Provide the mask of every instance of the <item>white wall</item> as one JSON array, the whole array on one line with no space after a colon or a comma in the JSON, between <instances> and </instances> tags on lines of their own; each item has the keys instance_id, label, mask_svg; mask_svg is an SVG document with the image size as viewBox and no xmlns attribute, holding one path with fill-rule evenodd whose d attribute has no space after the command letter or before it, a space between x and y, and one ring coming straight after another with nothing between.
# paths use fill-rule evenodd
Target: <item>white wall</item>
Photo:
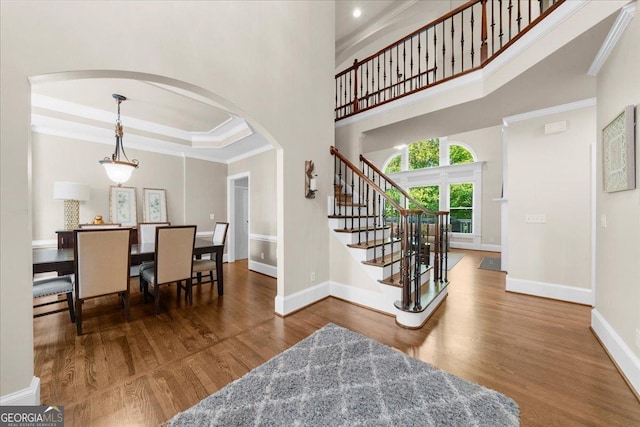
<instances>
[{"instance_id":1,"label":"white wall","mask_svg":"<svg viewBox=\"0 0 640 427\"><path fill-rule=\"evenodd\" d=\"M106 1L61 3L56 2L1 2L0 24L1 120L1 264L0 357L1 373L0 396L27 388L33 377L33 349L31 307L31 233L32 210L30 202L30 76L41 76L40 81L75 78L108 77L137 78L171 85L195 92L217 102L234 114L239 115L279 149L277 167L278 233L278 295L285 295L309 287L309 270L317 271L318 280L328 280L328 240L326 210L328 183L321 185L316 203L309 203L300 190L305 159L313 159L319 170L328 170L330 161L326 153L333 140L334 3L330 2L112 2Z\"/></svg>"},{"instance_id":2,"label":"white wall","mask_svg":"<svg viewBox=\"0 0 640 427\"><path fill-rule=\"evenodd\" d=\"M277 267L277 207L275 195L277 188L276 170L277 164L277 150L270 150L263 153L231 163L228 167L228 175L231 176L243 173L250 173L250 187L249 191L250 205L250 237L249 260L269 265L273 267Z\"/></svg>"},{"instance_id":3,"label":"white wall","mask_svg":"<svg viewBox=\"0 0 640 427\"><path fill-rule=\"evenodd\" d=\"M507 286L508 290L519 290L517 284L558 285L580 289L591 295L591 220L591 146L596 143L595 106L525 120L509 124L508 129L508 256L509 260ZM545 135L545 123L567 121L567 132ZM527 223L524 218L529 214L545 215L546 223ZM575 302L591 303L591 300Z\"/></svg>"},{"instance_id":4,"label":"white wall","mask_svg":"<svg viewBox=\"0 0 640 427\"><path fill-rule=\"evenodd\" d=\"M635 15L597 77L597 92L598 96L596 133L598 138L597 187L597 216L598 220L596 262L597 271L595 309L610 328L611 336L603 335L603 329L594 327L610 352L635 386L636 391L640 392L640 129L638 123L640 104L640 20L637 2ZM602 130L626 105L636 105L635 147L636 189L612 193L604 193L602 185ZM606 216L606 228L600 225L601 216ZM614 340L619 348L613 345Z\"/></svg>"}]
</instances>

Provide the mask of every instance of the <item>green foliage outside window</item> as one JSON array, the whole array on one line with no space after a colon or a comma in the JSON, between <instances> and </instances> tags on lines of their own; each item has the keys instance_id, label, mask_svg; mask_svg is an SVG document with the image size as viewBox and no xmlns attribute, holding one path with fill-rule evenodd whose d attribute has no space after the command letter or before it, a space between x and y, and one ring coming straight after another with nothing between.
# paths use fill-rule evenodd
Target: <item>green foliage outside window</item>
<instances>
[{"instance_id":1,"label":"green foliage outside window","mask_svg":"<svg viewBox=\"0 0 640 427\"><path fill-rule=\"evenodd\" d=\"M450 220L453 232L468 233L472 233L473 195L473 183L463 183L461 184L454 184L450 185Z\"/></svg>"},{"instance_id":2,"label":"green foliage outside window","mask_svg":"<svg viewBox=\"0 0 640 427\"><path fill-rule=\"evenodd\" d=\"M429 139L431 140L422 141L411 144L408 146L409 158L409 169L419 169L439 166L439 159L440 155L439 148L439 139Z\"/></svg>"},{"instance_id":3,"label":"green foliage outside window","mask_svg":"<svg viewBox=\"0 0 640 427\"><path fill-rule=\"evenodd\" d=\"M399 156L394 157L388 164L384 172L386 174L388 174L398 172L402 171L401 170L401 155L397 155Z\"/></svg>"},{"instance_id":4,"label":"green foliage outside window","mask_svg":"<svg viewBox=\"0 0 640 427\"><path fill-rule=\"evenodd\" d=\"M439 211L439 186L435 185L436 186L414 187L409 189L409 193L416 201L429 210L434 211ZM417 208L414 206L410 206L410 208Z\"/></svg>"},{"instance_id":5,"label":"green foliage outside window","mask_svg":"<svg viewBox=\"0 0 640 427\"><path fill-rule=\"evenodd\" d=\"M452 165L457 164L472 163L474 160L472 154L465 148L459 145L450 145L449 149L450 163Z\"/></svg>"}]
</instances>

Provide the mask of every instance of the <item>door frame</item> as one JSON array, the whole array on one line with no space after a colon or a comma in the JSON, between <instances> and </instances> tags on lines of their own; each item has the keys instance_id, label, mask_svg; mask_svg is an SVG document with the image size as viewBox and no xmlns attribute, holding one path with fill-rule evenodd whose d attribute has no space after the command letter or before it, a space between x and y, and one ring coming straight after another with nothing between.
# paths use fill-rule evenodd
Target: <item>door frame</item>
<instances>
[{"instance_id":1,"label":"door frame","mask_svg":"<svg viewBox=\"0 0 640 427\"><path fill-rule=\"evenodd\" d=\"M247 171L229 176L227 178L227 214L228 222L231 222L235 217L236 210L235 189L236 180L237 181L247 178L247 198L248 218L247 237L248 259L250 259L250 226L251 206L250 187L251 183L250 172ZM227 254L228 262L235 262L235 224L229 224L228 232L229 237L227 241L228 246Z\"/></svg>"}]
</instances>

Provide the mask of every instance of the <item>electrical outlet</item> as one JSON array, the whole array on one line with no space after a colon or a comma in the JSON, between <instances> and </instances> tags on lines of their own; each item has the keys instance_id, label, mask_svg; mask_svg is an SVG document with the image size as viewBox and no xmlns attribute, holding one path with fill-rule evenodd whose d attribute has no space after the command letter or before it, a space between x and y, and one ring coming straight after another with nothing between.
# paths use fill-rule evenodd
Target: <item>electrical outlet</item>
<instances>
[{"instance_id":1,"label":"electrical outlet","mask_svg":"<svg viewBox=\"0 0 640 427\"><path fill-rule=\"evenodd\" d=\"M601 228L606 228L607 226L607 217L605 213L601 214L600 223Z\"/></svg>"},{"instance_id":2,"label":"electrical outlet","mask_svg":"<svg viewBox=\"0 0 640 427\"><path fill-rule=\"evenodd\" d=\"M310 277L310 281L313 282L316 280L316 274L315 272L311 272Z\"/></svg>"},{"instance_id":3,"label":"electrical outlet","mask_svg":"<svg viewBox=\"0 0 640 427\"><path fill-rule=\"evenodd\" d=\"M526 214L525 217L525 222L528 223L546 223L546 215L544 214Z\"/></svg>"},{"instance_id":4,"label":"electrical outlet","mask_svg":"<svg viewBox=\"0 0 640 427\"><path fill-rule=\"evenodd\" d=\"M264 260L264 252L261 252L260 255L261 260Z\"/></svg>"},{"instance_id":5,"label":"electrical outlet","mask_svg":"<svg viewBox=\"0 0 640 427\"><path fill-rule=\"evenodd\" d=\"M212 220L213 221L215 217L215 216L212 212L210 215L210 220Z\"/></svg>"}]
</instances>

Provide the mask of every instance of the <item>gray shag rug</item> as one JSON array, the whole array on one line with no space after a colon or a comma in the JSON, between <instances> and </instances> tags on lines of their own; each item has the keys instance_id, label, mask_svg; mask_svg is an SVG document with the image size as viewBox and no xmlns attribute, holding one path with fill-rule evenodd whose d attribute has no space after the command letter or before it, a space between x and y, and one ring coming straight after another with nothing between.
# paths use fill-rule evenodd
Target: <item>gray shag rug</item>
<instances>
[{"instance_id":1,"label":"gray shag rug","mask_svg":"<svg viewBox=\"0 0 640 427\"><path fill-rule=\"evenodd\" d=\"M495 391L456 377L349 330L330 323L305 339L167 422L169 426L519 426L519 407L513 400Z\"/></svg>"}]
</instances>

